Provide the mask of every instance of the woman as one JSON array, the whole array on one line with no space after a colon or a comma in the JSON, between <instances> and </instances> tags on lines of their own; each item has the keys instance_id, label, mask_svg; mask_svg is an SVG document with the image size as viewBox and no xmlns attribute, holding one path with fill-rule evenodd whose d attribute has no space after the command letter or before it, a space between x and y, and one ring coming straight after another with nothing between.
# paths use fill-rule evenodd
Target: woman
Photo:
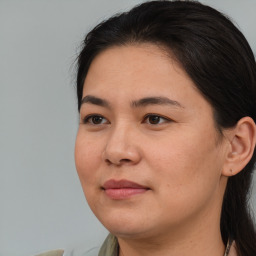
<instances>
[{"instance_id":1,"label":"woman","mask_svg":"<svg viewBox=\"0 0 256 256\"><path fill-rule=\"evenodd\" d=\"M256 120L256 68L254 56L246 40L239 30L224 16L217 11L200 3L187 1L152 1L140 5L128 12L115 16L100 24L89 33L85 39L83 48L78 59L77 90L80 123L76 142L75 157L78 174L87 200L94 214L111 233L100 250L99 255L111 256L164 255L252 256L256 254L256 234L248 207L248 196L255 160Z\"/></svg>"}]
</instances>

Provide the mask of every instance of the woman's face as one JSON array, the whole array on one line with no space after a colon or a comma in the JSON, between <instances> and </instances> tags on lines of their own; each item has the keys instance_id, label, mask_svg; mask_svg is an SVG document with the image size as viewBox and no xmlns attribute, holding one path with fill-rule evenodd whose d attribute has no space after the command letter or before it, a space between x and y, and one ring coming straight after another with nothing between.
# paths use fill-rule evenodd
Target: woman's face
<instances>
[{"instance_id":1,"label":"woman's face","mask_svg":"<svg viewBox=\"0 0 256 256\"><path fill-rule=\"evenodd\" d=\"M75 156L77 170L87 200L93 212L108 230L119 237L147 237L180 231L185 227L195 228L196 224L203 222L207 225L206 219L212 223L219 222L219 217L226 180L221 174L225 161L227 142L216 130L211 106L202 96L184 70L162 50L155 45L147 44L113 47L102 52L93 60L84 84L79 128L76 141Z\"/></svg>"}]
</instances>

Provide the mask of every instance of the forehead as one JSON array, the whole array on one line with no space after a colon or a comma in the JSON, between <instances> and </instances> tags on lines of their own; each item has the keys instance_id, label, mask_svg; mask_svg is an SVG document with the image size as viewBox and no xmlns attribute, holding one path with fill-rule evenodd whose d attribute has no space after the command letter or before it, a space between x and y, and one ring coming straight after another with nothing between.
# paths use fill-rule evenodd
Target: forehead
<instances>
[{"instance_id":1,"label":"forehead","mask_svg":"<svg viewBox=\"0 0 256 256\"><path fill-rule=\"evenodd\" d=\"M168 81L171 87L170 79L176 83L184 83L185 79L191 86L196 88L193 82L181 66L164 48L157 45L146 43L142 44L140 44L121 46L115 46L107 49L98 54L92 62L88 71L84 86L84 91L91 89L95 89L99 87L104 90L110 90L112 84L118 83L120 87L125 88L135 85L137 86L137 90L147 87L151 89L155 88L155 89L159 90L163 84L164 80Z\"/></svg>"}]
</instances>

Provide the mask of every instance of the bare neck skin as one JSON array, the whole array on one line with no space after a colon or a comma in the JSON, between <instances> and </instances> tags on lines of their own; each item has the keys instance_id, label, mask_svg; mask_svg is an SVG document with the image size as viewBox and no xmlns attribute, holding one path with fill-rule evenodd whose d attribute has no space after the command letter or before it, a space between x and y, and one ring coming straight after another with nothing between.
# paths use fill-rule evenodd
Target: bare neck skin
<instances>
[{"instance_id":1,"label":"bare neck skin","mask_svg":"<svg viewBox=\"0 0 256 256\"><path fill-rule=\"evenodd\" d=\"M160 241L153 243L139 241L123 240L119 239L120 247L119 256L136 256L147 255L152 256L150 255L161 256L178 256L185 255L194 256L199 255L220 256L224 256L225 247L220 236L218 239L209 237L206 239L202 239L197 241L191 239L185 238L179 241L172 241L170 244L166 241ZM195 235L194 239L200 237Z\"/></svg>"},{"instance_id":2,"label":"bare neck skin","mask_svg":"<svg viewBox=\"0 0 256 256\"><path fill-rule=\"evenodd\" d=\"M225 251L225 246L222 241L221 237L220 232L209 232L214 227L208 226L199 230L195 230L186 235L182 238L177 239L173 238L167 239L161 238L149 241L149 239L145 240L142 239L140 240L118 239L120 247L119 256L139 256L143 255L152 256L199 256L203 255L214 256L223 256Z\"/></svg>"}]
</instances>

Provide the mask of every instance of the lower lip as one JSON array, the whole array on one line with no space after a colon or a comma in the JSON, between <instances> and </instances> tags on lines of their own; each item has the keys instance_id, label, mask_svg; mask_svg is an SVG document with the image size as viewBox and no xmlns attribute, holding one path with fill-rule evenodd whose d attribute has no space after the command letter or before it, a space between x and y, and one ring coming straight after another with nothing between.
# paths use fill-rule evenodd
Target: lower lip
<instances>
[{"instance_id":1,"label":"lower lip","mask_svg":"<svg viewBox=\"0 0 256 256\"><path fill-rule=\"evenodd\" d=\"M108 189L104 190L106 195L112 199L118 200L127 199L133 196L145 193L148 189L141 188L135 189L137 188L121 188L119 189Z\"/></svg>"}]
</instances>

